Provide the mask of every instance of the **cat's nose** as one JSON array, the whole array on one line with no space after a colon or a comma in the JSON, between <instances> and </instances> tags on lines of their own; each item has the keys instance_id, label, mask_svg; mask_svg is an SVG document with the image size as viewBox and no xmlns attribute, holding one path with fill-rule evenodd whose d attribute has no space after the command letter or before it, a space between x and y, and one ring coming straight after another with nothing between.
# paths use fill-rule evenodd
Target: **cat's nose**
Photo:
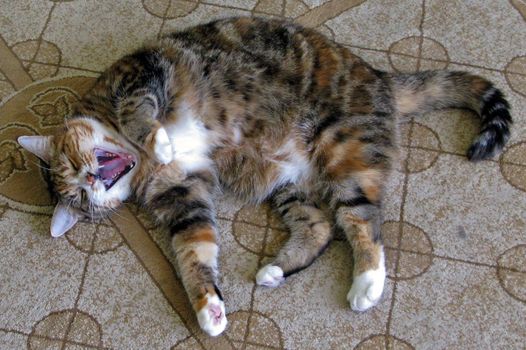
<instances>
[{"instance_id":1,"label":"cat's nose","mask_svg":"<svg viewBox=\"0 0 526 350\"><path fill-rule=\"evenodd\" d=\"M93 186L93 184L94 184L96 180L96 176L90 173L88 173L86 177L86 181L88 185Z\"/></svg>"}]
</instances>

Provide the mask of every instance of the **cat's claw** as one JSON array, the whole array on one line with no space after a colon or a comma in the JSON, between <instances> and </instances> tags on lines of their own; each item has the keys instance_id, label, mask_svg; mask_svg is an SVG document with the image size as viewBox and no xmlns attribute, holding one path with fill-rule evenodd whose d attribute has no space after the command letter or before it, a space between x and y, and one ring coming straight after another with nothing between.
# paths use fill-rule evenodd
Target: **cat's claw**
<instances>
[{"instance_id":1,"label":"cat's claw","mask_svg":"<svg viewBox=\"0 0 526 350\"><path fill-rule=\"evenodd\" d=\"M363 312L376 305L380 299L384 288L385 279L386 275L383 256L383 253L382 256L381 263L379 268L374 270L369 270L354 277L353 283L350 290L347 295L347 299L353 311Z\"/></svg>"},{"instance_id":2,"label":"cat's claw","mask_svg":"<svg viewBox=\"0 0 526 350\"><path fill-rule=\"evenodd\" d=\"M203 307L197 312L197 317L199 324L203 331L204 331L211 336L216 336L220 334L225 330L227 323L226 315L225 311L224 302L216 295L211 295L207 294L205 297L207 298L207 304Z\"/></svg>"},{"instance_id":3,"label":"cat's claw","mask_svg":"<svg viewBox=\"0 0 526 350\"><path fill-rule=\"evenodd\" d=\"M157 159L161 164L166 164L170 163L173 159L173 151L171 142L165 128L161 127L156 131L154 142L154 152Z\"/></svg>"},{"instance_id":4,"label":"cat's claw","mask_svg":"<svg viewBox=\"0 0 526 350\"><path fill-rule=\"evenodd\" d=\"M269 287L277 287L284 279L283 270L278 266L274 266L269 264L260 269L256 275L256 281L258 285Z\"/></svg>"}]
</instances>

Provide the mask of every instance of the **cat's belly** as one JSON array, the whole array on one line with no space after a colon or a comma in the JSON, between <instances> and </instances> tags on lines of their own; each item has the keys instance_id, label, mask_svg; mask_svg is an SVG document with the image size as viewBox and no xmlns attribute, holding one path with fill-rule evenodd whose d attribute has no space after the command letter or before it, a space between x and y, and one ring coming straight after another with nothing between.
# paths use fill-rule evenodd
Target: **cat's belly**
<instances>
[{"instance_id":1,"label":"cat's belly","mask_svg":"<svg viewBox=\"0 0 526 350\"><path fill-rule=\"evenodd\" d=\"M307 183L311 172L311 166L306 156L296 151L291 140L275 150L265 150L257 147L243 146L223 148L214 152L213 159L217 167L221 183L237 195L247 200L258 202L264 200L277 188L287 184L303 185Z\"/></svg>"}]
</instances>

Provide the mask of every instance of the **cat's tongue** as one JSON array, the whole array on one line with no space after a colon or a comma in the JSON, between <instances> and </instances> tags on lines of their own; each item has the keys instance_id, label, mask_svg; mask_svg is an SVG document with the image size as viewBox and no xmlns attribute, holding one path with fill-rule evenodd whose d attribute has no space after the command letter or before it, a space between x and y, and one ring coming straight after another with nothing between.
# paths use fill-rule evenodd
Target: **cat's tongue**
<instances>
[{"instance_id":1,"label":"cat's tongue","mask_svg":"<svg viewBox=\"0 0 526 350\"><path fill-rule=\"evenodd\" d=\"M110 152L102 149L95 149L95 155L97 159L99 167L98 172L98 176L103 182L106 188L109 189L117 180L131 169L135 165L131 154Z\"/></svg>"},{"instance_id":2,"label":"cat's tongue","mask_svg":"<svg viewBox=\"0 0 526 350\"><path fill-rule=\"evenodd\" d=\"M126 161L118 156L114 158L110 159L99 162L100 167L99 170L99 175L104 179L109 179L113 178L119 174L125 169L126 165Z\"/></svg>"}]
</instances>

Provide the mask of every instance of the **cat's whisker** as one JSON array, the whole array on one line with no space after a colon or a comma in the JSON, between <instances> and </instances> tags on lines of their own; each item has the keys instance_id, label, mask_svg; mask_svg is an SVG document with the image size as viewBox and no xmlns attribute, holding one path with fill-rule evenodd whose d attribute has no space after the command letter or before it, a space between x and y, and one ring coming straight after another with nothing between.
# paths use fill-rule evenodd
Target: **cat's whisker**
<instances>
[{"instance_id":1,"label":"cat's whisker","mask_svg":"<svg viewBox=\"0 0 526 350\"><path fill-rule=\"evenodd\" d=\"M46 170L51 171L49 172L53 172L53 169L50 168L45 166L42 166L41 163L37 163L37 162L33 160L29 161L34 165L35 165L40 168Z\"/></svg>"},{"instance_id":2,"label":"cat's whisker","mask_svg":"<svg viewBox=\"0 0 526 350\"><path fill-rule=\"evenodd\" d=\"M105 214L99 206L96 206L96 209L98 213L98 218L104 218L105 216Z\"/></svg>"},{"instance_id":3,"label":"cat's whisker","mask_svg":"<svg viewBox=\"0 0 526 350\"><path fill-rule=\"evenodd\" d=\"M92 203L88 201L88 206L90 213L90 217L92 225L95 225L94 218L94 211Z\"/></svg>"},{"instance_id":4,"label":"cat's whisker","mask_svg":"<svg viewBox=\"0 0 526 350\"><path fill-rule=\"evenodd\" d=\"M122 215L120 213L119 215L119 210L115 208L107 207L106 208L107 210L108 208L111 213L111 215L115 215L120 218L128 222L130 222L130 220Z\"/></svg>"}]
</instances>

